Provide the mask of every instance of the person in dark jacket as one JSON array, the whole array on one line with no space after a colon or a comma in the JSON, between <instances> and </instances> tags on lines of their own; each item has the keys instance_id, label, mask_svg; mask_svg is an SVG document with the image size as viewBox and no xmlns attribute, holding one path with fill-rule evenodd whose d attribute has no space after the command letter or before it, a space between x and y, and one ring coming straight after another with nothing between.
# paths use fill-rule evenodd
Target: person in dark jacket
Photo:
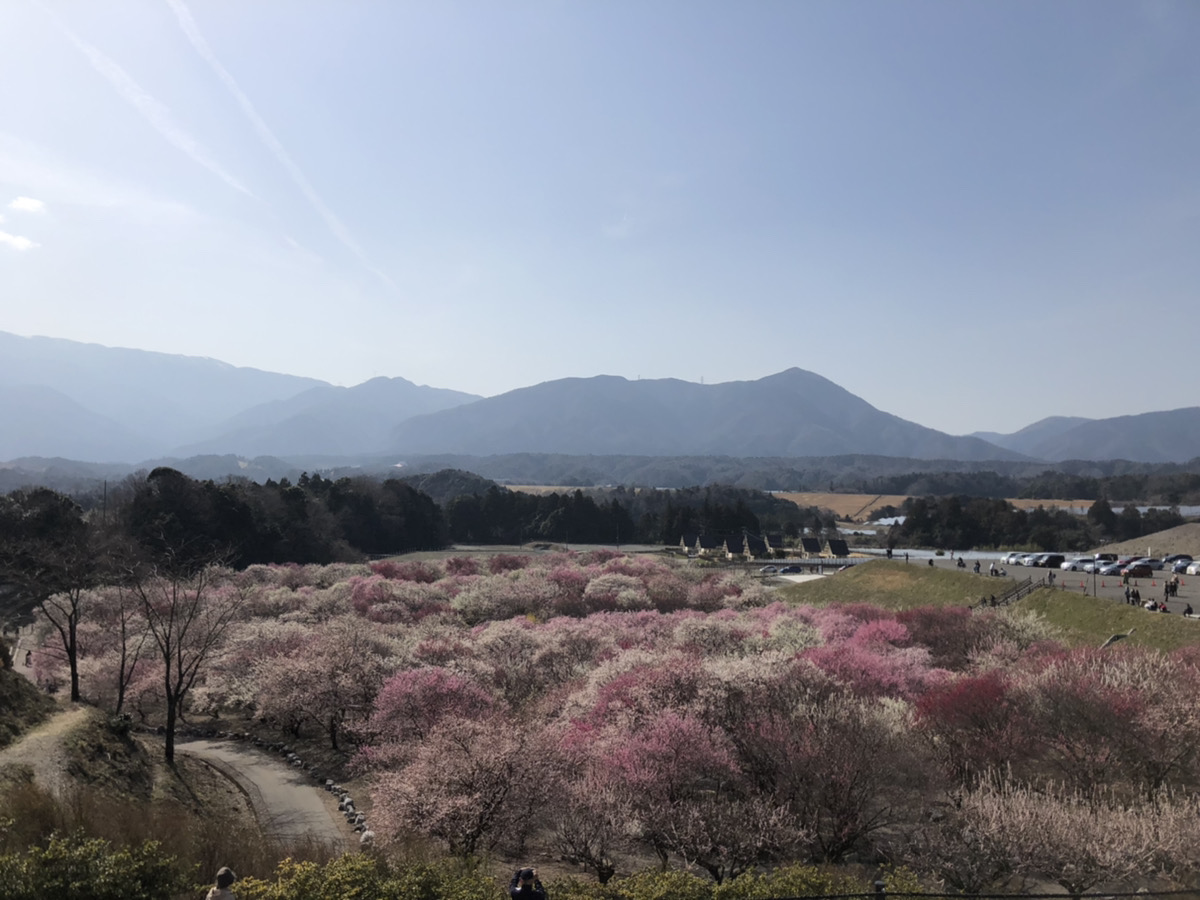
<instances>
[{"instance_id":1,"label":"person in dark jacket","mask_svg":"<svg viewBox=\"0 0 1200 900\"><path fill-rule=\"evenodd\" d=\"M548 900L548 895L538 878L536 869L528 867L516 871L510 883L508 895L515 900Z\"/></svg>"}]
</instances>

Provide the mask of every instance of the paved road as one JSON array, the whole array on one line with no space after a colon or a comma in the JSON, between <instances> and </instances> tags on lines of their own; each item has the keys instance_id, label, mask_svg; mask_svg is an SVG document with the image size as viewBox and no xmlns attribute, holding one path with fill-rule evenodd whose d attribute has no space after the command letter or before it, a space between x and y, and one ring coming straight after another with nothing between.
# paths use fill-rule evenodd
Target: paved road
<instances>
[{"instance_id":1,"label":"paved road","mask_svg":"<svg viewBox=\"0 0 1200 900\"><path fill-rule=\"evenodd\" d=\"M327 807L323 793L302 770L293 768L252 748L221 741L203 740L181 740L177 745L177 750L197 757L212 765L240 786L247 794L264 833L281 841L312 840L340 850L348 846L348 834L337 822Z\"/></svg>"}]
</instances>

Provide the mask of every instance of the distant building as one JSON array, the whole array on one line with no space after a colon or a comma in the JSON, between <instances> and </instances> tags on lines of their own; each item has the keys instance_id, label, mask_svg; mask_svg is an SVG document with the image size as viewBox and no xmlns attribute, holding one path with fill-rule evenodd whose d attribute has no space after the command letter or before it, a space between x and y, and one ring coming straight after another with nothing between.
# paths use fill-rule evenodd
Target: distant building
<instances>
[{"instance_id":1,"label":"distant building","mask_svg":"<svg viewBox=\"0 0 1200 900\"><path fill-rule=\"evenodd\" d=\"M827 542L828 554L835 558L841 559L848 558L850 554L849 548L847 542L843 539L829 539Z\"/></svg>"},{"instance_id":2,"label":"distant building","mask_svg":"<svg viewBox=\"0 0 1200 900\"><path fill-rule=\"evenodd\" d=\"M770 550L765 540L762 537L746 535L744 538L744 552L746 556L755 559L762 559L771 556Z\"/></svg>"}]
</instances>

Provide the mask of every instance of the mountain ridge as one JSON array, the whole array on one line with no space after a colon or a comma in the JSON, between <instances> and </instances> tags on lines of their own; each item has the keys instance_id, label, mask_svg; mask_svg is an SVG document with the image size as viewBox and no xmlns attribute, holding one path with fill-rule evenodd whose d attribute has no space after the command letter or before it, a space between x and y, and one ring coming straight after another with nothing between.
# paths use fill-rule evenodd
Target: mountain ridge
<instances>
[{"instance_id":1,"label":"mountain ridge","mask_svg":"<svg viewBox=\"0 0 1200 900\"><path fill-rule=\"evenodd\" d=\"M1200 455L1200 407L1095 420L1061 416L1045 418L1011 434L950 435L882 411L819 374L795 367L759 379L700 384L673 378L634 380L608 375L557 379L487 397L417 384L402 378L375 378L352 387L229 364L217 360L0 332L0 412L7 426L0 434L0 457L70 457L102 463L192 456L293 457L343 459L365 456L460 455L481 457L512 454L774 457L791 458L854 455L973 461L1126 459L1137 462L1185 462Z\"/></svg>"}]
</instances>

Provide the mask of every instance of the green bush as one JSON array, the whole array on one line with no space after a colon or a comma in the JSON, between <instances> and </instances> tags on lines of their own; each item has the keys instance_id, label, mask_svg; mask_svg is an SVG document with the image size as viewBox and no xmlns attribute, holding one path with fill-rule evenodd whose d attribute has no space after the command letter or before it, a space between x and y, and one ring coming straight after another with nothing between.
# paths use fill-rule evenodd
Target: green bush
<instances>
[{"instance_id":1,"label":"green bush","mask_svg":"<svg viewBox=\"0 0 1200 900\"><path fill-rule=\"evenodd\" d=\"M624 900L713 900L713 883L710 879L679 871L663 871L656 870L638 873L609 883Z\"/></svg>"},{"instance_id":2,"label":"green bush","mask_svg":"<svg viewBox=\"0 0 1200 900\"><path fill-rule=\"evenodd\" d=\"M240 900L501 900L505 894L492 879L457 861L449 860L435 864L414 864L390 866L378 857L362 854L348 854L322 865L312 862L299 862L289 859L280 862L273 879L244 878L237 882L236 893Z\"/></svg>"},{"instance_id":3,"label":"green bush","mask_svg":"<svg viewBox=\"0 0 1200 900\"><path fill-rule=\"evenodd\" d=\"M195 889L195 872L186 870L174 857L164 856L157 842L149 841L131 848L115 849L105 840L78 836L66 837L51 837L46 847L34 847L23 853L11 853L0 857L0 883L8 900L166 900Z\"/></svg>"},{"instance_id":4,"label":"green bush","mask_svg":"<svg viewBox=\"0 0 1200 900\"><path fill-rule=\"evenodd\" d=\"M716 887L713 893L713 900L767 900L767 898L820 896L859 893L868 889L859 882L848 876L815 866L797 864L778 868L764 873L746 873Z\"/></svg>"},{"instance_id":5,"label":"green bush","mask_svg":"<svg viewBox=\"0 0 1200 900\"><path fill-rule=\"evenodd\" d=\"M613 882L603 885L595 881L571 877L555 881L548 885L548 890L553 900L625 900Z\"/></svg>"}]
</instances>

